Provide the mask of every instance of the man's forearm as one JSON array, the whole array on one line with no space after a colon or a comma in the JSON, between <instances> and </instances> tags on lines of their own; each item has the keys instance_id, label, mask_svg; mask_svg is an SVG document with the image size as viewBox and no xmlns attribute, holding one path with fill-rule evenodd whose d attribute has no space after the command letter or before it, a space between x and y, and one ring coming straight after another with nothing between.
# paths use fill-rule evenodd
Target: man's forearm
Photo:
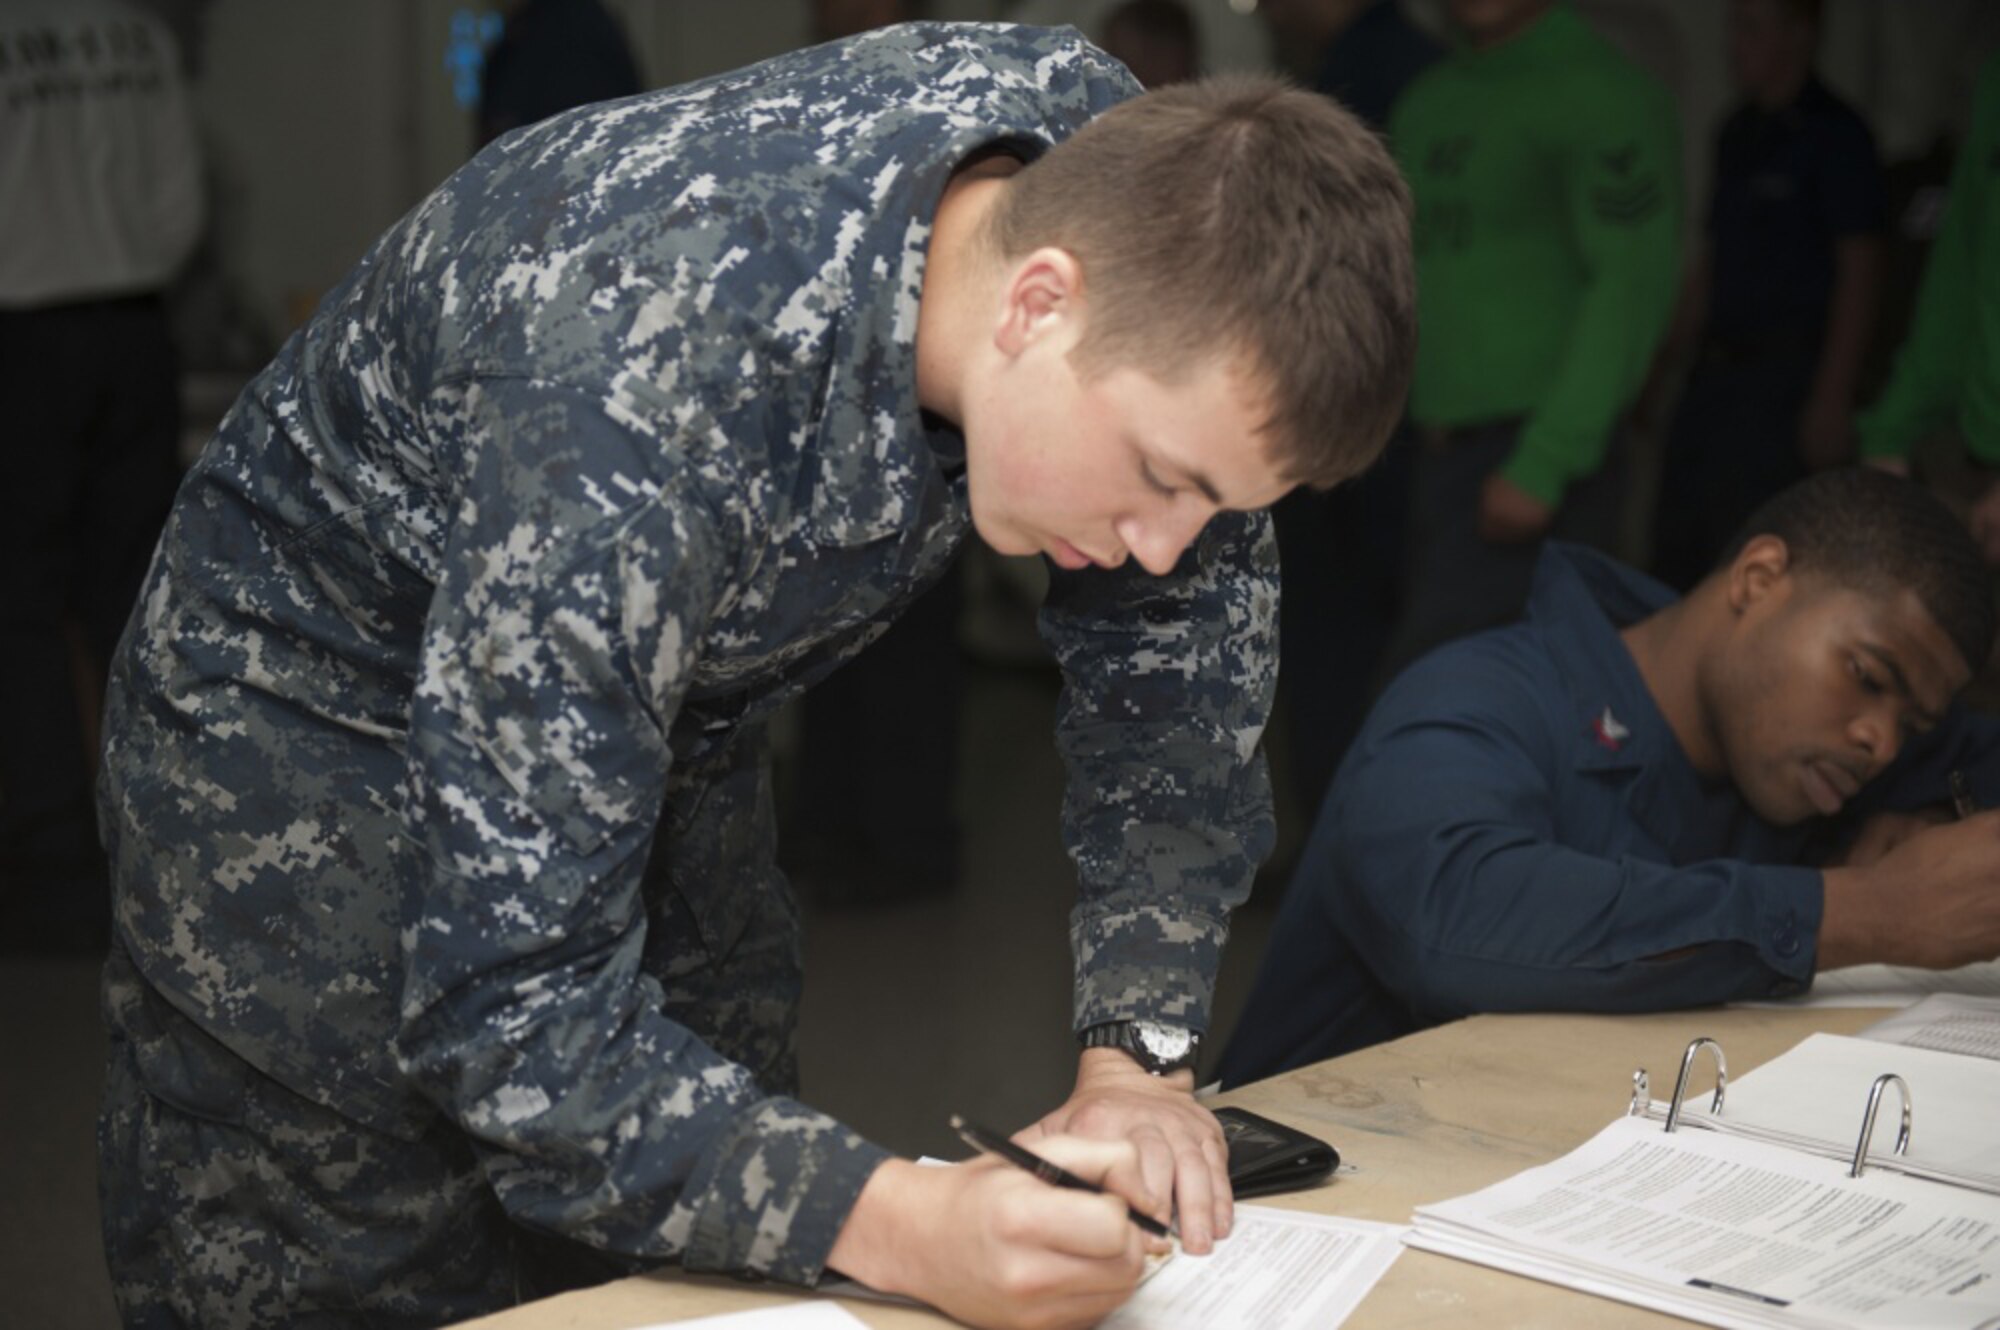
<instances>
[{"instance_id":1,"label":"man's forearm","mask_svg":"<svg viewBox=\"0 0 2000 1330\"><path fill-rule=\"evenodd\" d=\"M1862 868L1837 867L1824 869L1825 899L1817 951L1817 968L1823 971L1879 959L1883 932L1885 897L1872 881L1872 871Z\"/></svg>"}]
</instances>

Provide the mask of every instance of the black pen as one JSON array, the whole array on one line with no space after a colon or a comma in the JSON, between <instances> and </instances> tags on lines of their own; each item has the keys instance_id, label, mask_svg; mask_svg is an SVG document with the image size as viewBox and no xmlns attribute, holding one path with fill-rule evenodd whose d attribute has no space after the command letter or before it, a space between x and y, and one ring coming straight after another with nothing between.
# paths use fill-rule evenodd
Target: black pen
<instances>
[{"instance_id":1,"label":"black pen","mask_svg":"<svg viewBox=\"0 0 2000 1330\"><path fill-rule=\"evenodd\" d=\"M1045 1182L1061 1187L1103 1195L1105 1189L1074 1174L1022 1147L998 1133L971 1123L959 1115L951 1114L950 1125L963 1141L974 1149L991 1154L1032 1174ZM1153 1217L1128 1207L1130 1219L1146 1233L1163 1238L1169 1238L1173 1235L1168 1227Z\"/></svg>"}]
</instances>

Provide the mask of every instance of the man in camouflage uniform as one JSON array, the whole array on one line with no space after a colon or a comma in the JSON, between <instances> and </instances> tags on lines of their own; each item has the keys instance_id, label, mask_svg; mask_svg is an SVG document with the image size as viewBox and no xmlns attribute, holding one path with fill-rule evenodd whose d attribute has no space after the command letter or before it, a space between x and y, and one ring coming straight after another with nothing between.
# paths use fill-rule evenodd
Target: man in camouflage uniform
<instances>
[{"instance_id":1,"label":"man in camouflage uniform","mask_svg":"<svg viewBox=\"0 0 2000 1330\"><path fill-rule=\"evenodd\" d=\"M437 1324L574 1281L576 1252L812 1283L828 1265L983 1322L1096 1319L1130 1291L1140 1253L1122 1201L1058 1191L1005 1169L917 1170L786 1095L793 1086L799 920L774 860L764 723L779 704L859 650L945 566L970 525L1006 553L1045 552L1059 565L1043 622L1068 678L1059 739L1072 773L1064 826L1083 879L1074 925L1079 1030L1143 1018L1200 1030L1227 921L1271 832L1258 740L1272 683L1276 575L1267 522L1251 512L1300 480L1326 481L1366 465L1395 416L1412 340L1404 192L1379 149L1340 112L1264 83L1235 89L1235 110L1170 109L1162 164L1197 120L1225 160L1268 108L1316 119L1320 166L1254 169L1323 186L1321 208L1263 207L1265 227L1316 252L1247 254L1280 304L1358 310L1365 347L1332 376L1309 349L1290 373L1309 396L1286 400L1255 332L1225 310L1188 357L1079 378L1083 261L1057 244L1008 249L987 218L1065 154L1042 155L1137 90L1123 70L1068 32L916 25L790 55L737 74L565 114L497 142L387 233L240 399L184 487L116 666L100 805L118 896L105 995L113 1042L101 1137L108 1257L130 1324ZM1158 1213L1177 1195L1184 1238L1197 1251L1228 1226L1219 1134L1180 1073L1153 1078L1117 1049L1086 1049L1075 1096L1043 1121L1045 1148ZM1337 448L1278 462L1256 437L1346 409ZM998 1235L1044 1265L993 1259L996 1214L1033 1217ZM1217 226L1163 219L1160 246ZM1343 330L1305 317L1296 331L1334 345ZM1112 309L1107 259L1093 312Z\"/></svg>"}]
</instances>

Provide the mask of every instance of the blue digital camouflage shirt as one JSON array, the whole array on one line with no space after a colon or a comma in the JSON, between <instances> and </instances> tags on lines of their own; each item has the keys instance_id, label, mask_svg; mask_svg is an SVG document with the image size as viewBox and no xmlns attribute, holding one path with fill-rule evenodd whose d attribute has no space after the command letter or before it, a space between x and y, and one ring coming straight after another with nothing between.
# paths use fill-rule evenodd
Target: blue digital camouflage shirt
<instances>
[{"instance_id":1,"label":"blue digital camouflage shirt","mask_svg":"<svg viewBox=\"0 0 2000 1330\"><path fill-rule=\"evenodd\" d=\"M774 864L762 723L780 703L857 651L945 567L969 527L960 439L925 424L915 398L914 337L931 215L955 164L987 144L1031 158L1138 89L1123 69L1067 31L918 24L785 56L738 73L566 114L499 140L390 230L242 396L185 484L115 671L102 795L121 944L152 991L231 1055L369 1129L415 1140L442 1116L464 1132L511 1216L615 1252L811 1281L881 1150L789 1097L797 915ZM1067 677L1058 738L1071 774L1063 825L1083 883L1073 925L1077 1025L1144 1015L1204 1027L1225 924L1270 836L1267 784L1257 746L1274 680L1275 558L1263 516L1219 518L1168 578L1126 569L1056 575L1042 623ZM179 1074L161 1054L145 1080Z\"/></svg>"}]
</instances>

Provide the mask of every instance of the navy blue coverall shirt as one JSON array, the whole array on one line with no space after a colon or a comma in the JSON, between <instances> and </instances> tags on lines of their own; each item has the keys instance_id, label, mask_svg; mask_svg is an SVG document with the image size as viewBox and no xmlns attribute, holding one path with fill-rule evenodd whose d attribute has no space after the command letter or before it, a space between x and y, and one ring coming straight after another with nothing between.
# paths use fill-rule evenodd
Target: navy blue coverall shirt
<instances>
[{"instance_id":1,"label":"navy blue coverall shirt","mask_svg":"<svg viewBox=\"0 0 2000 1330\"><path fill-rule=\"evenodd\" d=\"M1251 998L1219 1070L1226 1085L1239 1084L1474 1013L1502 1011L1654 1011L1799 993L1812 984L1823 903L1822 874L1809 864L1843 829L1818 821L1783 829L1760 820L1730 784L1703 780L1686 759L1617 632L1669 604L1674 594L1654 580L1583 548L1551 543L1542 556L1526 619L1443 647L1408 669L1382 697L1334 781L1286 898ZM1842 821L1945 801L1950 770L1965 766L1983 805L2000 790L2000 726L1957 709L1852 801Z\"/></svg>"}]
</instances>

